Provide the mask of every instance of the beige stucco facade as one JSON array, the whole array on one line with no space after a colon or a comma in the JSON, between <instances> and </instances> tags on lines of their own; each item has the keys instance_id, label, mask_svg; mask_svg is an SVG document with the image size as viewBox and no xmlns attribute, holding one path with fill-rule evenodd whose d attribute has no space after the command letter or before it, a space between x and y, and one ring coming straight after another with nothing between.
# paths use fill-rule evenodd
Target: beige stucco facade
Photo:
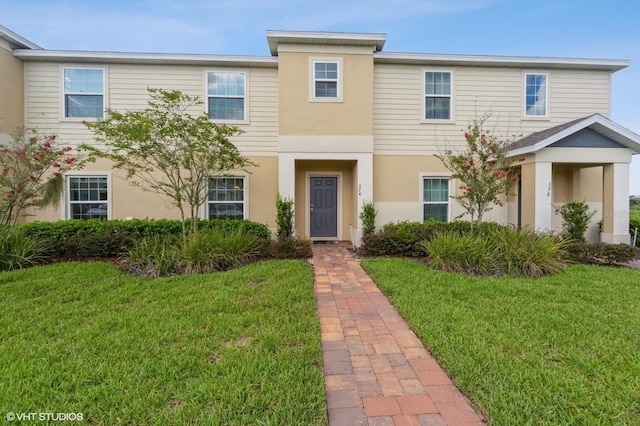
<instances>
[{"instance_id":1,"label":"beige stucco facade","mask_svg":"<svg viewBox=\"0 0 640 426\"><path fill-rule=\"evenodd\" d=\"M2 76L0 79L0 142L5 141L20 127L24 125L24 94L23 61L14 57L10 44L7 41L0 39L0 70L2 70Z\"/></svg>"},{"instance_id":2,"label":"beige stucco facade","mask_svg":"<svg viewBox=\"0 0 640 426\"><path fill-rule=\"evenodd\" d=\"M96 143L81 119L65 118L62 77L65 69L88 68L101 70L104 80L104 106L120 111L145 108L147 86L176 90L206 99L202 110L207 111L208 74L222 72L241 74L244 82L244 118L229 122L244 131L231 141L259 167L230 173L243 181L242 217L275 227L275 201L278 194L294 200L296 234L324 240L358 240L360 226L359 213L364 202L373 201L378 211L377 223L425 220L425 180L448 181L447 195L460 195L461 189L435 155L464 146L463 131L480 113L493 112L489 124L497 136L521 135L511 154L522 159L514 169L520 180L502 207L495 206L484 219L541 230L558 230L562 223L555 210L570 199L585 200L597 213L588 235L592 241L601 238L597 222L602 219L602 240L617 242L628 238L624 217L624 201L628 194L628 167L632 154L640 151L640 137L611 121L611 74L629 65L628 61L384 53L385 34L333 33L267 31L271 57L234 57L210 55L124 54L101 52L40 51L25 44L0 51L0 66L15 75L8 95L0 100L0 111L15 123L23 123L25 115L34 119L30 124L53 130L68 144ZM107 176L109 184L109 218L177 218L178 213L165 198L134 188L104 161L90 165L78 175ZM449 77L447 118L433 119L426 115L425 75L442 74ZM544 75L546 111L543 117L529 117L525 110L526 75ZM54 220L67 219L68 199L64 198L59 209L33 212L31 219ZM446 199L446 220L453 220L464 212L453 199ZM319 214L326 215L334 228L318 230ZM312 190L311 183L320 184L319 176L338 186ZM318 204L331 203L328 213L318 208ZM330 87L329 95L317 91L318 87ZM206 205L200 215L208 217Z\"/></svg>"}]
</instances>

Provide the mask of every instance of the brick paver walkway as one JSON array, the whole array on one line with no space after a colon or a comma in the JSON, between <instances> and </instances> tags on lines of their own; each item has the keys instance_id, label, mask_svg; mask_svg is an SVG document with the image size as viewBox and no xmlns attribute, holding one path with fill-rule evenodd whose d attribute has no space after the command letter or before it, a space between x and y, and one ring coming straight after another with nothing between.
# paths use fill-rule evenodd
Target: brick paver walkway
<instances>
[{"instance_id":1,"label":"brick paver walkway","mask_svg":"<svg viewBox=\"0 0 640 426\"><path fill-rule=\"evenodd\" d=\"M484 425L482 419L473 409L419 340L346 248L338 244L323 244L312 247L315 273L315 286L321 330L329 422L330 426L382 425Z\"/></svg>"}]
</instances>

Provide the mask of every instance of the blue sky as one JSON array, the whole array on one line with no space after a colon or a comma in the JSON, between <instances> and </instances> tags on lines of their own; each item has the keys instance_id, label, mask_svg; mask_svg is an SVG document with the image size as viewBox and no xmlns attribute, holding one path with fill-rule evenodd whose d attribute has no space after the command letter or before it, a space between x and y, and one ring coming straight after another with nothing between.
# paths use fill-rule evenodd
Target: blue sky
<instances>
[{"instance_id":1,"label":"blue sky","mask_svg":"<svg viewBox=\"0 0 640 426\"><path fill-rule=\"evenodd\" d=\"M456 0L325 0L321 2L298 0L113 0L0 0L0 24L46 49L269 55L265 33L267 29L278 30L337 31L387 33L384 51L391 52L445 53L623 59L631 59L631 66L613 75L612 119L640 135L640 21L640 2L635 0ZM631 173L631 194L640 194L640 155L634 157Z\"/></svg>"}]
</instances>

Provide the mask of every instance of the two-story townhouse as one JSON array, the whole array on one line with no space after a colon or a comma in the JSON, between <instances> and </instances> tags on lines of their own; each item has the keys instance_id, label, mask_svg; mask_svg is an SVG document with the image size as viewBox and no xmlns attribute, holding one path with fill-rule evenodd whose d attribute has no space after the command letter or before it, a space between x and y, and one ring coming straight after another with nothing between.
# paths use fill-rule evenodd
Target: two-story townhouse
<instances>
[{"instance_id":1,"label":"two-story townhouse","mask_svg":"<svg viewBox=\"0 0 640 426\"><path fill-rule=\"evenodd\" d=\"M512 149L512 155L526 158L516 166L520 178L514 195L491 213L490 220L538 229L555 229L561 224L554 208L571 199L585 199L602 220L602 240L609 242L628 241L629 164L632 154L640 152L640 136L611 121L611 75L630 64L623 60L384 53L385 34L267 31L270 56L242 56L93 52L43 50L27 43L11 45L13 59L24 66L24 117L31 125L57 132L61 139L73 145L93 140L82 121L103 117L105 107L121 111L146 107L148 87L179 90L202 98L210 119L239 126L244 132L232 140L243 153L260 166L245 172L212 178L209 198L202 217L241 217L275 226L275 200L278 193L294 199L296 233L318 240L358 240L359 214L363 202L373 201L378 209L378 224L399 220L453 219L463 211L450 197L460 185L434 155L464 143L462 132L473 119L491 110L498 134L523 134ZM177 217L164 199L131 186L105 162L99 162L66 177L65 199L58 210L35 211L34 219L51 220L97 217L116 218ZM597 225L589 233L590 240L599 239ZM12 106L1 102L0 116Z\"/></svg>"}]
</instances>

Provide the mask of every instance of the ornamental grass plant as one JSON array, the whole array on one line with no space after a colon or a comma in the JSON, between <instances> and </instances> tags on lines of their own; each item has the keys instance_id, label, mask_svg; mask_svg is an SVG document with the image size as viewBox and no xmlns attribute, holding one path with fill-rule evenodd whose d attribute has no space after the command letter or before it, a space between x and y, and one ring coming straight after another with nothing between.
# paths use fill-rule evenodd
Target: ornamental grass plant
<instances>
[{"instance_id":1,"label":"ornamental grass plant","mask_svg":"<svg viewBox=\"0 0 640 426\"><path fill-rule=\"evenodd\" d=\"M240 229L229 231L218 229L206 231L199 231L188 236L185 241L174 235L154 235L138 241L125 257L126 263L125 269L132 274L155 277L161 277L180 274L200 274L226 270L246 264L260 254L259 238Z\"/></svg>"},{"instance_id":2,"label":"ornamental grass plant","mask_svg":"<svg viewBox=\"0 0 640 426\"><path fill-rule=\"evenodd\" d=\"M20 269L38 264L48 257L49 249L48 245L40 239L28 235L21 230L13 226L0 226L0 270L5 271L9 270Z\"/></svg>"},{"instance_id":3,"label":"ornamental grass plant","mask_svg":"<svg viewBox=\"0 0 640 426\"><path fill-rule=\"evenodd\" d=\"M537 233L528 229L519 229L512 227L497 226L465 231L458 229L437 232L428 240L422 240L417 244L428 255L431 266L440 270L452 272L461 272L473 275L503 275L515 277L537 277L562 271L568 264L564 257L563 248L567 243L553 234Z\"/></svg>"}]
</instances>

